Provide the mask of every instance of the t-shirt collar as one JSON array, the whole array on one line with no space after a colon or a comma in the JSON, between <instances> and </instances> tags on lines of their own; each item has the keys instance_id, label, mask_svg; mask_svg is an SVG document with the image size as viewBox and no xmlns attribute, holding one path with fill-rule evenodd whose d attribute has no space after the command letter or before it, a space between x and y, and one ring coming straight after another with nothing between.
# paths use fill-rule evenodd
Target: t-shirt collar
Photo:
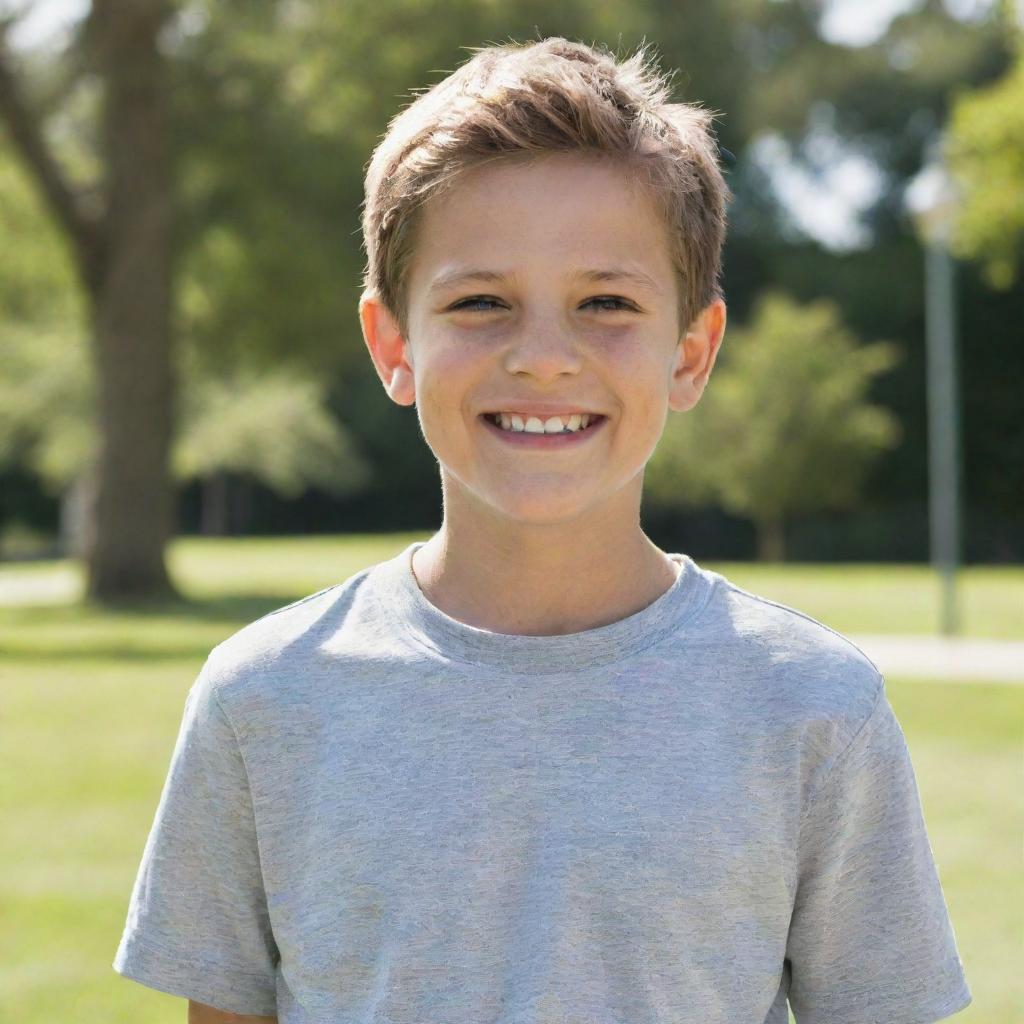
<instances>
[{"instance_id":1,"label":"t-shirt collar","mask_svg":"<svg viewBox=\"0 0 1024 1024\"><path fill-rule=\"evenodd\" d=\"M418 584L412 568L413 555L426 541L414 542L393 559L382 564L380 582L392 591L385 605L418 642L443 658L510 673L545 675L579 672L625 659L653 645L671 633L690 628L712 591L717 575L702 569L688 555L670 552L669 556L680 568L675 582L651 604L626 618L595 628L570 634L543 636L503 634L473 627L447 615L428 600Z\"/></svg>"}]
</instances>

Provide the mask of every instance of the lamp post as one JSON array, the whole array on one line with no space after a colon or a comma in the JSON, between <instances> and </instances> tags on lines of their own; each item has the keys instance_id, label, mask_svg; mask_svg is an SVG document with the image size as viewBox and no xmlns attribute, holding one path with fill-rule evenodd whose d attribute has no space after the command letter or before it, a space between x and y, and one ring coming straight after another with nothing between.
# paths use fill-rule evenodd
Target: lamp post
<instances>
[{"instance_id":1,"label":"lamp post","mask_svg":"<svg viewBox=\"0 0 1024 1024\"><path fill-rule=\"evenodd\" d=\"M942 161L940 148L936 145L924 167L908 189L905 198L925 248L926 335L930 550L932 566L939 572L942 583L942 634L951 635L958 633L956 576L960 561L959 438L957 383L954 263L948 251L958 204L958 192Z\"/></svg>"}]
</instances>

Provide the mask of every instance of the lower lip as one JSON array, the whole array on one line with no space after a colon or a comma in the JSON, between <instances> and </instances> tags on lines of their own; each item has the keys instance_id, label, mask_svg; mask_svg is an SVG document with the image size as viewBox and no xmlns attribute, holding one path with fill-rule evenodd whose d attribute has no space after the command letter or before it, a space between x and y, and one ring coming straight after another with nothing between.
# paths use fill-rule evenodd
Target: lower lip
<instances>
[{"instance_id":1,"label":"lower lip","mask_svg":"<svg viewBox=\"0 0 1024 1024\"><path fill-rule=\"evenodd\" d=\"M567 448L582 444L602 428L607 420L606 416L590 423L585 429L570 433L544 434L521 431L507 431L497 426L485 416L479 416L485 427L505 443L519 447L546 450Z\"/></svg>"}]
</instances>

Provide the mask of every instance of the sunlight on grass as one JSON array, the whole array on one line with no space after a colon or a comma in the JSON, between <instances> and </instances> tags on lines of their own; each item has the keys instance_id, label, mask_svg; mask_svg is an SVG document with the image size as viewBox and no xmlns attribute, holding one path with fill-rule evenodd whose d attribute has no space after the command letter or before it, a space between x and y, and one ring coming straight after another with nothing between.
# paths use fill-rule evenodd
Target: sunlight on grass
<instances>
[{"instance_id":1,"label":"sunlight on grass","mask_svg":"<svg viewBox=\"0 0 1024 1024\"><path fill-rule=\"evenodd\" d=\"M205 619L208 628L197 622L196 644L183 651L170 640L164 644L164 654L192 654L210 639L278 607L342 581L367 566L392 557L415 540L427 539L427 533L257 538L178 538L168 548L168 568L196 617ZM750 563L700 561L701 566L721 573L737 586L800 611L845 634L868 633L937 634L940 617L941 590L938 577L929 567L913 565L762 565ZM127 656L140 645L132 636L137 625L159 649L160 615L148 613L144 624L130 614L109 616L74 604L84 587L80 566L65 562L0 566L0 652L25 653L36 644L47 652L75 648L79 642L92 646L94 653L112 652L110 644L124 640ZM961 571L959 588L963 637L1024 640L1024 568L1005 566L973 566ZM2 626L18 626L16 642ZM181 609L171 608L170 617L173 621Z\"/></svg>"}]
</instances>

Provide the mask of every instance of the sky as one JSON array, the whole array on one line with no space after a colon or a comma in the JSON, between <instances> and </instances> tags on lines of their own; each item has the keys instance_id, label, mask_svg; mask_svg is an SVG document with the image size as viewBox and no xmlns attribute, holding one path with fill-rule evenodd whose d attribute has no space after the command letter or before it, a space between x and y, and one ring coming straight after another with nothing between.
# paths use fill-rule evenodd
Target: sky
<instances>
[{"instance_id":1,"label":"sky","mask_svg":"<svg viewBox=\"0 0 1024 1024\"><path fill-rule=\"evenodd\" d=\"M873 163L857 153L845 151L825 123L819 127L814 140L815 158L826 169L818 178L809 174L794 161L785 141L775 136L764 136L754 144L750 155L768 170L777 193L792 219L802 230L832 250L850 250L870 244L868 233L859 222L859 214L877 198L883 183ZM866 46L883 35L893 18L920 5L923 0L830 0L820 25L821 33L828 41L847 46ZM31 48L58 40L87 12L90 0L0 0L0 12L25 11L9 38L15 48ZM993 6L994 0L944 0L947 8L957 17L969 19L981 16Z\"/></svg>"}]
</instances>

